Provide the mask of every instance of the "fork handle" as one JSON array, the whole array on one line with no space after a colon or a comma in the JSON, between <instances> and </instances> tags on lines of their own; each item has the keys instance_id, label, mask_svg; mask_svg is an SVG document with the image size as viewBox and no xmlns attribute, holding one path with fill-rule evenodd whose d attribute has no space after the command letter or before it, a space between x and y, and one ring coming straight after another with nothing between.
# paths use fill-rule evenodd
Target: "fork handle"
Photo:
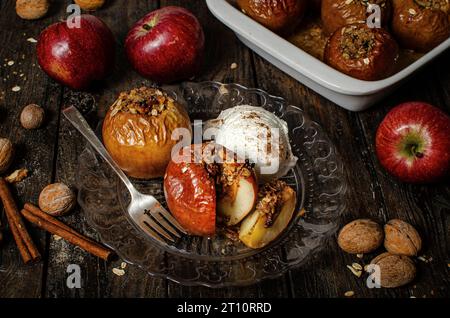
<instances>
[{"instance_id":1,"label":"fork handle","mask_svg":"<svg viewBox=\"0 0 450 318\"><path fill-rule=\"evenodd\" d=\"M120 168L110 155L102 143L91 128L79 111L73 105L63 110L63 114L67 119L85 138L103 158L111 167L123 182L133 196L136 190L128 178L125 174Z\"/></svg>"}]
</instances>

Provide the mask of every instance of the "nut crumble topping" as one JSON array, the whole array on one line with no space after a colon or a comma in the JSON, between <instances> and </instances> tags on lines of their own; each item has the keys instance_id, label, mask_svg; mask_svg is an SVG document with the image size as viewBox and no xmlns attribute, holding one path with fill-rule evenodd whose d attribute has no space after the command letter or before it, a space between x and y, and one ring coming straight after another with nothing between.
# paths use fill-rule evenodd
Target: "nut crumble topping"
<instances>
[{"instance_id":1,"label":"nut crumble topping","mask_svg":"<svg viewBox=\"0 0 450 318\"><path fill-rule=\"evenodd\" d=\"M449 0L415 0L415 3L421 7L427 9L434 9L441 10L447 12L448 12L450 8L449 7L450 5Z\"/></svg>"},{"instance_id":2,"label":"nut crumble topping","mask_svg":"<svg viewBox=\"0 0 450 318\"><path fill-rule=\"evenodd\" d=\"M373 32L369 29L365 28L359 28L356 26L348 26L343 28L341 32L342 36L340 47L342 54L345 59L354 59L367 58L372 50L375 44L375 36Z\"/></svg>"},{"instance_id":3,"label":"nut crumble topping","mask_svg":"<svg viewBox=\"0 0 450 318\"><path fill-rule=\"evenodd\" d=\"M272 226L277 216L281 209L283 202L282 194L285 187L289 187L285 182L280 180L276 180L266 184L262 187L258 193L258 202L256 206L255 210L262 214L266 214L267 216L266 222L265 226L268 227Z\"/></svg>"},{"instance_id":4,"label":"nut crumble topping","mask_svg":"<svg viewBox=\"0 0 450 318\"><path fill-rule=\"evenodd\" d=\"M111 116L116 115L119 111L132 113L133 114L142 114L154 116L157 116L167 109L168 105L173 102L173 99L169 97L166 93L156 88L141 87L141 88L134 89L128 92L122 92L111 107L112 112Z\"/></svg>"}]
</instances>

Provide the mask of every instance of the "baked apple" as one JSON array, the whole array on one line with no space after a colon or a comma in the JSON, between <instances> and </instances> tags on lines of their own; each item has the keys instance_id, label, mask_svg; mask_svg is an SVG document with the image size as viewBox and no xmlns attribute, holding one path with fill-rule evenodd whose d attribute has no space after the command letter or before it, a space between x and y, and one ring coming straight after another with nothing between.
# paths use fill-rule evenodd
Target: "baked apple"
<instances>
[{"instance_id":1,"label":"baked apple","mask_svg":"<svg viewBox=\"0 0 450 318\"><path fill-rule=\"evenodd\" d=\"M328 41L325 50L324 59L327 64L344 73L355 78L371 81L385 78L393 73L398 56L399 48L395 41L385 29L381 28L370 28L365 24L355 24L342 27L336 31Z\"/></svg>"},{"instance_id":2,"label":"baked apple","mask_svg":"<svg viewBox=\"0 0 450 318\"><path fill-rule=\"evenodd\" d=\"M212 143L199 144L182 148L179 153L173 157L167 168L164 180L164 188L166 199L169 209L173 215L189 234L203 236L211 236L215 234L216 224L216 211L224 220L227 225L233 225L239 222L253 210L256 200L258 191L256 178L253 167L246 162L240 163L234 153Z\"/></svg>"},{"instance_id":3,"label":"baked apple","mask_svg":"<svg viewBox=\"0 0 450 318\"><path fill-rule=\"evenodd\" d=\"M253 19L276 33L288 33L293 31L300 23L305 13L308 0L237 0L237 4L242 11Z\"/></svg>"},{"instance_id":4,"label":"baked apple","mask_svg":"<svg viewBox=\"0 0 450 318\"><path fill-rule=\"evenodd\" d=\"M324 31L329 34L333 33L338 29L346 25L360 23L365 23L371 12L367 13L369 4L378 5L381 10L381 24L385 26L387 25L391 14L391 0L373 0L369 1L365 0L322 0L321 15Z\"/></svg>"},{"instance_id":5,"label":"baked apple","mask_svg":"<svg viewBox=\"0 0 450 318\"><path fill-rule=\"evenodd\" d=\"M296 192L283 181L278 180L264 185L259 191L257 204L255 209L250 215L245 218L240 227L239 234L239 239L247 246L251 248L262 248L278 237L282 231L286 229L294 213L296 205Z\"/></svg>"},{"instance_id":6,"label":"baked apple","mask_svg":"<svg viewBox=\"0 0 450 318\"><path fill-rule=\"evenodd\" d=\"M179 140L172 139L172 134L176 128L185 128L190 135L192 134L189 116L183 106L175 101L162 90L154 88L143 87L126 92L122 92L107 113L103 125L102 133L105 146L112 157L123 171L131 177L143 179L162 177L170 160L172 148Z\"/></svg>"},{"instance_id":7,"label":"baked apple","mask_svg":"<svg viewBox=\"0 0 450 318\"><path fill-rule=\"evenodd\" d=\"M394 35L403 47L422 52L426 52L434 48L450 36L450 0L393 0L393 10L392 31Z\"/></svg>"}]
</instances>

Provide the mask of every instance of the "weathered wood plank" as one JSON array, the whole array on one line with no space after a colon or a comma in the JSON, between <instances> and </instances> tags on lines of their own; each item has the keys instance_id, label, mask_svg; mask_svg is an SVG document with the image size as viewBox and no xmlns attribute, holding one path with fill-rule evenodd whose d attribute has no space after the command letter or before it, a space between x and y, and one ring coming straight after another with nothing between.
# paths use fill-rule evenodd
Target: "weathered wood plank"
<instances>
[{"instance_id":1,"label":"weathered wood plank","mask_svg":"<svg viewBox=\"0 0 450 318\"><path fill-rule=\"evenodd\" d=\"M35 201L42 187L50 182L52 175L54 159L54 145L56 140L58 119L58 106L61 94L61 88L52 82L42 73L37 65L35 53L35 44L27 41L27 38L36 38L43 27L55 19L51 16L35 22L21 20L15 13L15 1L1 1L0 6L0 66L0 136L9 138L15 145L17 151L15 161L9 172L25 167L30 170L30 176L16 186L14 191L19 206L28 201ZM0 297L41 297L43 275L45 274L45 260L35 265L29 266L23 265L12 237L6 229L6 220L3 214L1 219L6 237L6 241L0 250ZM35 131L27 131L20 126L19 117L22 108L31 102L41 105L46 111L47 118L43 128ZM41 253L45 258L46 252L46 236L44 232L29 227L32 236L36 242ZM20 87L20 91L16 92L11 91L14 86Z\"/></svg>"},{"instance_id":2,"label":"weathered wood plank","mask_svg":"<svg viewBox=\"0 0 450 318\"><path fill-rule=\"evenodd\" d=\"M122 261L118 260L108 264L61 240L55 240L51 237L50 244L48 271L45 295L47 297L164 297L166 288L164 280L152 278L144 272L133 266L127 266L125 275L120 277L112 273L113 267L119 267ZM60 104L61 108L71 104L79 102L84 98L88 99L94 97L98 113L104 114L105 110L114 100L120 91L127 90L142 84L143 79L131 69L127 62L123 50L123 42L129 28L138 18L158 5L156 1L112 1L103 8L94 13L107 23L116 37L118 53L116 60L116 68L111 77L87 93L75 93L65 88L64 98ZM70 185L74 185L79 156L85 147L86 143L82 137L65 119L61 117L58 141L58 153L56 169L56 180ZM83 214L79 207L70 215L62 219L89 237L97 237L95 232L86 222ZM81 267L82 279L82 289L69 289L66 285L67 274L66 269L69 264L77 264ZM95 128L97 120L95 115L90 117L91 123ZM64 17L64 9L59 14ZM72 1L66 1L67 5Z\"/></svg>"}]
</instances>

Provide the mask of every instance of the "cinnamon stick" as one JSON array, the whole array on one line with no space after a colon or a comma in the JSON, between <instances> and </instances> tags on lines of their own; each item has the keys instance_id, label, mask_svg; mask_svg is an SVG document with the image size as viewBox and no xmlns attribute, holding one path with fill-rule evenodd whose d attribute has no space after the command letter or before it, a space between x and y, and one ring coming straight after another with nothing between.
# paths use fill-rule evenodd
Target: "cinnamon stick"
<instances>
[{"instance_id":1,"label":"cinnamon stick","mask_svg":"<svg viewBox=\"0 0 450 318\"><path fill-rule=\"evenodd\" d=\"M79 238L84 239L98 245L98 246L102 246L101 245L92 239L88 237L84 236L57 219L42 211L41 209L34 205L30 203L26 203L24 206L24 209L41 218L75 235L81 237Z\"/></svg>"},{"instance_id":2,"label":"cinnamon stick","mask_svg":"<svg viewBox=\"0 0 450 318\"><path fill-rule=\"evenodd\" d=\"M52 220L48 222L48 218L43 218L35 214L27 209L22 209L21 212L24 217L30 222L43 229L53 234L61 237L71 243L94 255L107 261L111 259L113 252L109 249L102 246L97 243L92 242L92 240L83 236L75 231L64 224L61 226L59 221L48 215ZM39 211L43 213L45 212Z\"/></svg>"},{"instance_id":3,"label":"cinnamon stick","mask_svg":"<svg viewBox=\"0 0 450 318\"><path fill-rule=\"evenodd\" d=\"M24 262L26 264L40 260L41 256L39 252L26 229L17 207L7 183L3 178L0 178L0 197L4 207L9 225L12 233Z\"/></svg>"}]
</instances>

